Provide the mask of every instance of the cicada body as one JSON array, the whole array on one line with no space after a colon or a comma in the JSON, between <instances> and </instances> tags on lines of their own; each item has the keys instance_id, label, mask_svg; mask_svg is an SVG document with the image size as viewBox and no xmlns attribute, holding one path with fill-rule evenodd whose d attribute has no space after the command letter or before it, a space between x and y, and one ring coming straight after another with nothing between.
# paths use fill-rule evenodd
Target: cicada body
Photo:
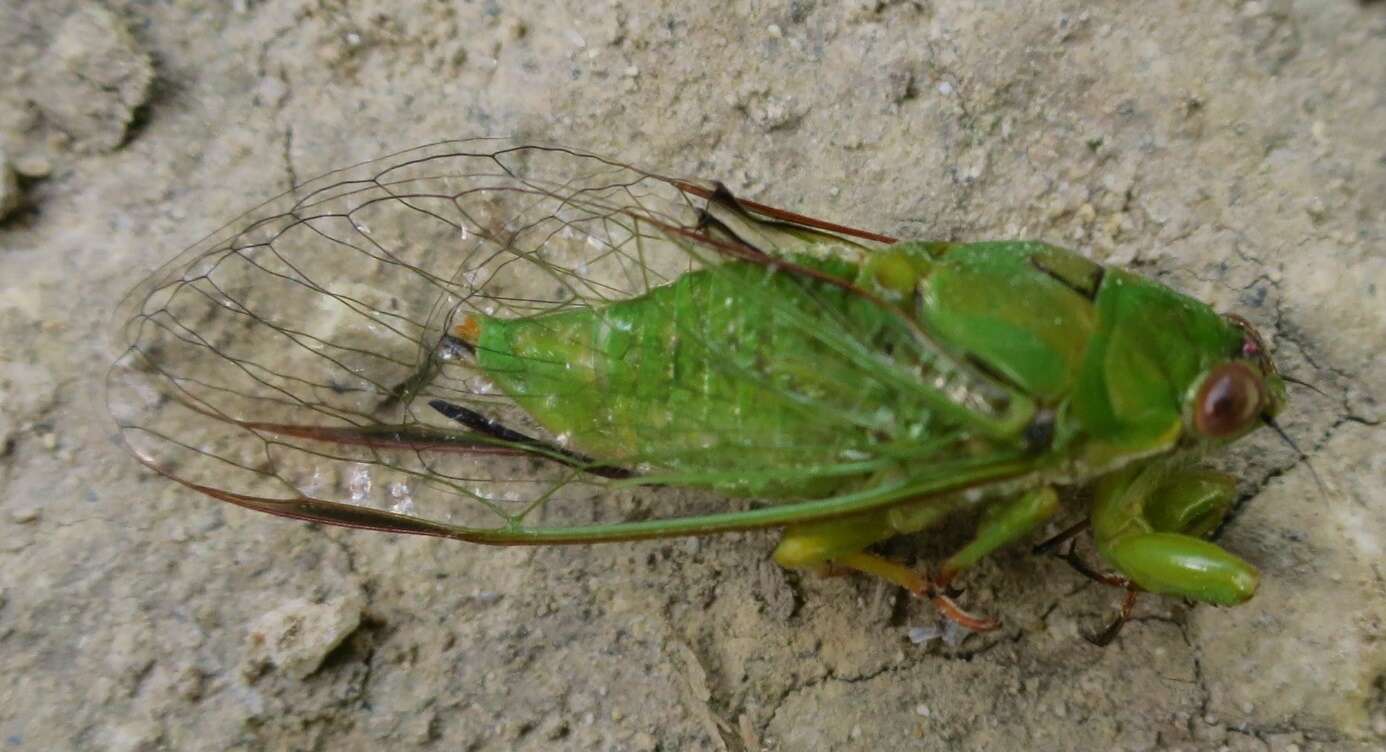
<instances>
[{"instance_id":1,"label":"cicada body","mask_svg":"<svg viewBox=\"0 0 1386 752\"><path fill-rule=\"evenodd\" d=\"M958 610L944 592L953 577L992 550L1028 535L1059 511L1058 487L1094 487L1089 519L1099 551L1129 587L1230 605L1251 597L1258 577L1251 566L1206 540L1233 500L1231 479L1188 468L1187 457L1240 437L1282 409L1284 384L1252 327L1151 281L1043 243L902 241L738 199L718 183L668 178L573 150L474 140L435 144L324 176L262 207L177 258L133 292L123 310L122 355L107 378L110 403L126 442L145 465L202 493L250 508L320 522L505 545L612 541L773 527L786 531L774 558L790 567L845 566L885 577L933 599L954 619L979 630L992 624ZM865 552L873 543L981 507L977 537L928 577ZM710 490L702 509L660 500L669 486Z\"/></svg>"}]
</instances>

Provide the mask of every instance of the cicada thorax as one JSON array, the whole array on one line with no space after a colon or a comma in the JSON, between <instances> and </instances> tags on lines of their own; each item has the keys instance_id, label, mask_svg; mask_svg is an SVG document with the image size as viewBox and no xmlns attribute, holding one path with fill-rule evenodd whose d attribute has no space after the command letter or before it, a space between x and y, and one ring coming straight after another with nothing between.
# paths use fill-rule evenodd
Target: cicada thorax
<instances>
[{"instance_id":1,"label":"cicada thorax","mask_svg":"<svg viewBox=\"0 0 1386 752\"><path fill-rule=\"evenodd\" d=\"M1074 252L1039 243L1005 242L964 244L918 244L929 260L920 283L920 322L947 347L1036 402L1037 412L1025 431L1033 448L1067 455L1070 480L1085 481L1130 461L1171 451L1183 441L1217 439L1217 432L1199 431L1197 404L1201 380L1219 366L1247 374L1241 410L1277 410L1284 389L1257 336L1235 317L1222 317L1205 304L1129 272L1103 267ZM1225 435L1241 435L1249 421L1242 414Z\"/></svg>"},{"instance_id":2,"label":"cicada thorax","mask_svg":"<svg viewBox=\"0 0 1386 752\"><path fill-rule=\"evenodd\" d=\"M1103 267L1069 251L1037 242L1000 242L944 245L928 244L932 263L920 284L919 315L924 326L955 352L980 365L1003 382L1046 405L1056 405L1071 393L1096 324L1094 301L1103 275Z\"/></svg>"}]
</instances>

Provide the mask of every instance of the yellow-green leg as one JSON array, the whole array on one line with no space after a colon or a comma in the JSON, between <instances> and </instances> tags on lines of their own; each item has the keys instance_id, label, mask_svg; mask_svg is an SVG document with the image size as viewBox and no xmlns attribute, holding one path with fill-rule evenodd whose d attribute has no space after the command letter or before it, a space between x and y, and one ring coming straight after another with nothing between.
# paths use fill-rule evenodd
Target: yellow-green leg
<instances>
[{"instance_id":1,"label":"yellow-green leg","mask_svg":"<svg viewBox=\"0 0 1386 752\"><path fill-rule=\"evenodd\" d=\"M1000 625L994 620L974 616L961 609L945 591L954 577L992 552L1029 534L1057 511L1059 498L1052 488L1046 487L1027 492L1013 499L993 504L983 515L974 539L943 563L937 576L930 579L907 567L863 551L870 544L904 533L915 532L929 527L955 508L956 504L935 500L892 510L788 528L774 554L776 562L788 568L822 569L829 564L873 575L907 589L919 597L928 597L946 617L973 631L987 631Z\"/></svg>"},{"instance_id":2,"label":"yellow-green leg","mask_svg":"<svg viewBox=\"0 0 1386 752\"><path fill-rule=\"evenodd\" d=\"M1059 509L1058 495L1052 487L1045 486L1025 493L1011 500L991 506L984 513L974 539L943 563L935 579L935 587L946 587L958 573L974 565L988 555L1027 536L1053 516Z\"/></svg>"}]
</instances>

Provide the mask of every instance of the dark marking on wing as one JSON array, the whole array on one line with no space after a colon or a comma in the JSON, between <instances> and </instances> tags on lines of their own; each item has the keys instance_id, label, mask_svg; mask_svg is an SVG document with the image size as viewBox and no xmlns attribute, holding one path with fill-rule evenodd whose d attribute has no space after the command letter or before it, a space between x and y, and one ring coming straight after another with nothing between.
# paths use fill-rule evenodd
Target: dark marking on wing
<instances>
[{"instance_id":1,"label":"dark marking on wing","mask_svg":"<svg viewBox=\"0 0 1386 752\"><path fill-rule=\"evenodd\" d=\"M1038 270L1092 302L1095 298L1105 275L1105 267L1079 258L1082 263L1075 263L1067 257L1061 258L1057 256L1036 253L1029 256L1030 263Z\"/></svg>"},{"instance_id":2,"label":"dark marking on wing","mask_svg":"<svg viewBox=\"0 0 1386 752\"><path fill-rule=\"evenodd\" d=\"M636 473L627 469L613 466L596 464L595 460L584 455L551 445L522 433L515 431L496 421L468 408L441 400L431 400L428 405L444 416L461 424L474 431L499 440L526 447L533 447L555 455L549 458L596 476L614 479L624 479L634 477Z\"/></svg>"}]
</instances>

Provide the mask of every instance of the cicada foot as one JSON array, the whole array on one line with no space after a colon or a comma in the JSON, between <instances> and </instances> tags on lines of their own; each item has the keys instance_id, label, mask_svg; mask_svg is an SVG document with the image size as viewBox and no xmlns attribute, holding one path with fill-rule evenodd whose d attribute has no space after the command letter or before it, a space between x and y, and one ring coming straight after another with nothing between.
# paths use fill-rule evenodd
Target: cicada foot
<instances>
[{"instance_id":1,"label":"cicada foot","mask_svg":"<svg viewBox=\"0 0 1386 752\"><path fill-rule=\"evenodd\" d=\"M1064 550L1056 555L1067 563L1077 572L1094 581L1107 586L1122 588L1129 590L1135 589L1131 581L1127 578L1116 574L1099 571L1080 557L1070 545Z\"/></svg>"},{"instance_id":2,"label":"cicada foot","mask_svg":"<svg viewBox=\"0 0 1386 752\"><path fill-rule=\"evenodd\" d=\"M1137 596L1140 590L1128 587L1116 619L1100 632L1095 634L1085 634L1084 638L1090 643L1098 647L1106 647L1116 638L1124 626L1131 618Z\"/></svg>"},{"instance_id":3,"label":"cicada foot","mask_svg":"<svg viewBox=\"0 0 1386 752\"><path fill-rule=\"evenodd\" d=\"M926 595L942 616L973 632L989 632L1000 628L1001 621L993 617L984 617L973 614L963 609L949 596L941 592L934 592Z\"/></svg>"},{"instance_id":4,"label":"cicada foot","mask_svg":"<svg viewBox=\"0 0 1386 752\"><path fill-rule=\"evenodd\" d=\"M928 598L945 617L975 632L993 631L1001 626L1001 621L991 617L980 617L967 612L958 605L955 600L964 591L952 585L958 571L945 566L929 578L928 591L922 595Z\"/></svg>"},{"instance_id":5,"label":"cicada foot","mask_svg":"<svg viewBox=\"0 0 1386 752\"><path fill-rule=\"evenodd\" d=\"M1108 645L1117 637L1124 626L1131 618L1137 595L1142 590L1129 579L1116 574L1099 571L1080 557L1071 544L1055 555L1070 565L1073 569L1089 579L1107 586L1121 588L1126 591L1117 617L1100 632L1084 635L1084 639L1096 646L1103 647Z\"/></svg>"},{"instance_id":6,"label":"cicada foot","mask_svg":"<svg viewBox=\"0 0 1386 752\"><path fill-rule=\"evenodd\" d=\"M839 557L834 562L835 566L843 567L875 576L904 588L916 596L928 599L944 617L973 632L985 632L997 630L1001 625L1000 620L975 615L962 609L946 591L947 583L941 588L936 584L937 578L926 577L913 569L873 554L858 552Z\"/></svg>"}]
</instances>

